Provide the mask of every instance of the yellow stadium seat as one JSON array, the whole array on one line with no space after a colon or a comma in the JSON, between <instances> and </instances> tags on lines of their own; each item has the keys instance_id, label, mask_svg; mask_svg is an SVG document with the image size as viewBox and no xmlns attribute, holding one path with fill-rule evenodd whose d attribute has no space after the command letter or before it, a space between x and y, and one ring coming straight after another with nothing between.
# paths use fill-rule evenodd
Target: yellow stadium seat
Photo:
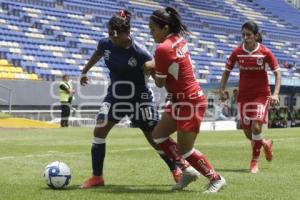
<instances>
[{"instance_id":1,"label":"yellow stadium seat","mask_svg":"<svg viewBox=\"0 0 300 200\"><path fill-rule=\"evenodd\" d=\"M15 67L11 67L11 69L10 70L14 73L16 73L16 68Z\"/></svg>"},{"instance_id":2,"label":"yellow stadium seat","mask_svg":"<svg viewBox=\"0 0 300 200\"><path fill-rule=\"evenodd\" d=\"M8 61L9 60L1 59L0 60L0 65L10 65Z\"/></svg>"},{"instance_id":3,"label":"yellow stadium seat","mask_svg":"<svg viewBox=\"0 0 300 200\"><path fill-rule=\"evenodd\" d=\"M8 78L11 79L15 79L15 77L14 73L10 72L8 72Z\"/></svg>"},{"instance_id":4,"label":"yellow stadium seat","mask_svg":"<svg viewBox=\"0 0 300 200\"><path fill-rule=\"evenodd\" d=\"M0 69L1 72L6 72L7 71L6 68L7 67L1 66Z\"/></svg>"},{"instance_id":5,"label":"yellow stadium seat","mask_svg":"<svg viewBox=\"0 0 300 200\"><path fill-rule=\"evenodd\" d=\"M33 80L38 80L38 78L37 74L30 74L30 79Z\"/></svg>"},{"instance_id":6,"label":"yellow stadium seat","mask_svg":"<svg viewBox=\"0 0 300 200\"><path fill-rule=\"evenodd\" d=\"M23 73L23 69L20 67L15 67L16 72L15 70L15 72L19 73Z\"/></svg>"}]
</instances>

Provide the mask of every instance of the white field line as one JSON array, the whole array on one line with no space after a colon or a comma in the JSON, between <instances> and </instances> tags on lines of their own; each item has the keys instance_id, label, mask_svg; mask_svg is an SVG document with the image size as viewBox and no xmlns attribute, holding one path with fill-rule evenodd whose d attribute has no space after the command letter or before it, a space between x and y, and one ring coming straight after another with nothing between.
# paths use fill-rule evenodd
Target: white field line
<instances>
[{"instance_id":1,"label":"white field line","mask_svg":"<svg viewBox=\"0 0 300 200\"><path fill-rule=\"evenodd\" d=\"M55 155L66 156L73 156L82 155L85 153L81 152L73 152L67 153L55 151L48 151L47 153L43 154L32 154L20 156L8 156L0 157L0 160L6 160L20 158L31 158L46 157ZM153 150L153 148L149 147L143 147L139 148L131 148L119 150L114 150L106 151L109 153L129 152L130 151L142 151Z\"/></svg>"},{"instance_id":2,"label":"white field line","mask_svg":"<svg viewBox=\"0 0 300 200\"><path fill-rule=\"evenodd\" d=\"M8 156L0 157L0 160L6 160L20 158L31 158L46 157L55 155L66 156L73 156L82 155L85 153L81 152L73 152L67 153L55 151L48 151L47 153L43 154L32 154L21 156ZM155 150L151 147L141 147L139 148L131 148L116 150L109 150L106 152L111 153L127 152L134 151L142 151ZM289 140L293 141L296 139L300 139L296 137L292 137L290 138L286 138L274 139L275 142L279 142L282 141L286 142ZM223 143L218 142L215 142L211 143L207 143L204 145L209 146L213 145L217 146L218 144L223 145ZM226 146L228 146L228 144L234 144L232 143L239 144L247 142L246 138L245 141L238 141L230 143L226 142Z\"/></svg>"}]
</instances>

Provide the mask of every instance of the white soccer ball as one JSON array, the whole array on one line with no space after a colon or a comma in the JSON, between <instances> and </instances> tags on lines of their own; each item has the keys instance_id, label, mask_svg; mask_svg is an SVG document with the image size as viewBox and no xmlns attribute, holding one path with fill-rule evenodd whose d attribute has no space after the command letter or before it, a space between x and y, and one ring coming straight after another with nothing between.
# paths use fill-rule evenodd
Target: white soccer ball
<instances>
[{"instance_id":1,"label":"white soccer ball","mask_svg":"<svg viewBox=\"0 0 300 200\"><path fill-rule=\"evenodd\" d=\"M71 179L71 172L69 167L64 163L60 161L56 161L49 164L45 167L44 176L45 181L48 186L53 189L61 189L67 186L69 183Z\"/></svg>"}]
</instances>

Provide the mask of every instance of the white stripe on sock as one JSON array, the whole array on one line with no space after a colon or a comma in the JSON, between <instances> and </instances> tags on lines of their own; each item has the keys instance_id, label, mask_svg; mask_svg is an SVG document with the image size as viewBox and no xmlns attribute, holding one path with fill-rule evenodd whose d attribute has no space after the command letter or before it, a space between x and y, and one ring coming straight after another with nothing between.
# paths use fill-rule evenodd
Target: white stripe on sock
<instances>
[{"instance_id":1,"label":"white stripe on sock","mask_svg":"<svg viewBox=\"0 0 300 200\"><path fill-rule=\"evenodd\" d=\"M153 139L153 141L157 144L159 144L167 140L168 139L170 138L168 137L164 137L166 138L161 138Z\"/></svg>"},{"instance_id":2,"label":"white stripe on sock","mask_svg":"<svg viewBox=\"0 0 300 200\"><path fill-rule=\"evenodd\" d=\"M159 150L157 150L157 153L161 155L165 155L165 153L163 151Z\"/></svg>"},{"instance_id":3,"label":"white stripe on sock","mask_svg":"<svg viewBox=\"0 0 300 200\"><path fill-rule=\"evenodd\" d=\"M252 133L252 140L262 140L263 138L263 134L261 133L256 135Z\"/></svg>"},{"instance_id":4,"label":"white stripe on sock","mask_svg":"<svg viewBox=\"0 0 300 200\"><path fill-rule=\"evenodd\" d=\"M195 149L194 148L192 149L186 153L181 156L185 159L187 158L194 153Z\"/></svg>"},{"instance_id":5,"label":"white stripe on sock","mask_svg":"<svg viewBox=\"0 0 300 200\"><path fill-rule=\"evenodd\" d=\"M105 144L106 140L105 142L105 138L94 137L92 143L97 144Z\"/></svg>"}]
</instances>

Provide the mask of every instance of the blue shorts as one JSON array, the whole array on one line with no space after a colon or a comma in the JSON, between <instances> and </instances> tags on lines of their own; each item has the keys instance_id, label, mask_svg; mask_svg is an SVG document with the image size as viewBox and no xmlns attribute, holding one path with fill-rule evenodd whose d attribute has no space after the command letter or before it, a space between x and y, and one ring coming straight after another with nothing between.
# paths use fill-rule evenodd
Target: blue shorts
<instances>
[{"instance_id":1,"label":"blue shorts","mask_svg":"<svg viewBox=\"0 0 300 200\"><path fill-rule=\"evenodd\" d=\"M109 91L101 104L99 112L97 116L97 121L101 120L114 122L117 123L126 116L128 117L134 127L139 127L142 131L147 133L151 132L159 121L159 117L158 110L153 101L153 97L151 92L146 90L144 93L135 94L133 98L127 99L118 99L113 97Z\"/></svg>"}]
</instances>

